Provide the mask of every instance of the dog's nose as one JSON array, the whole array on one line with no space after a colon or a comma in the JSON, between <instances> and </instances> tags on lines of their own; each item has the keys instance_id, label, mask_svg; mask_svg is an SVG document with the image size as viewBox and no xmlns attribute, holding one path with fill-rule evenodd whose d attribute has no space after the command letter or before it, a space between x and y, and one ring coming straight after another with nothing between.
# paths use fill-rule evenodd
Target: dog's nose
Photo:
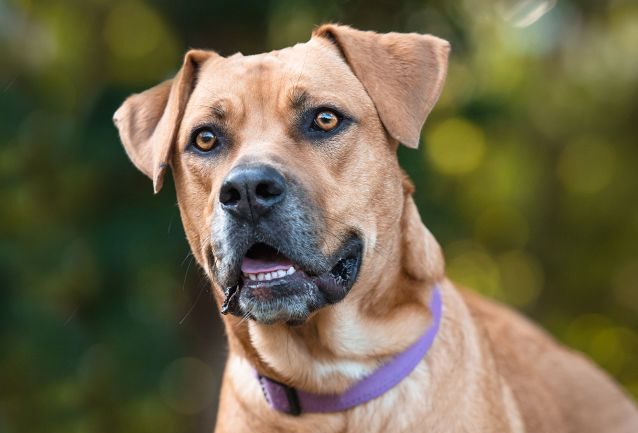
<instances>
[{"instance_id":1,"label":"dog's nose","mask_svg":"<svg viewBox=\"0 0 638 433\"><path fill-rule=\"evenodd\" d=\"M219 200L223 209L238 217L254 221L266 213L274 206L283 200L286 190L286 183L284 178L275 168L265 165L237 166L225 178L220 191Z\"/></svg>"}]
</instances>

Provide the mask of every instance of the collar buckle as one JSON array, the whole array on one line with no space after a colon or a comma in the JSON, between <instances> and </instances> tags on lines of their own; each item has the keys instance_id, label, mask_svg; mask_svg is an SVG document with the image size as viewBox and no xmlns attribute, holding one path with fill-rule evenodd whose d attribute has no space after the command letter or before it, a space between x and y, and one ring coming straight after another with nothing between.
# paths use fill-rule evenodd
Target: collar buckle
<instances>
[{"instance_id":1,"label":"collar buckle","mask_svg":"<svg viewBox=\"0 0 638 433\"><path fill-rule=\"evenodd\" d=\"M258 379L263 393L266 399L271 406L279 411L293 416L297 416L301 415L301 407L298 394L296 389L282 383L266 377L258 375Z\"/></svg>"}]
</instances>

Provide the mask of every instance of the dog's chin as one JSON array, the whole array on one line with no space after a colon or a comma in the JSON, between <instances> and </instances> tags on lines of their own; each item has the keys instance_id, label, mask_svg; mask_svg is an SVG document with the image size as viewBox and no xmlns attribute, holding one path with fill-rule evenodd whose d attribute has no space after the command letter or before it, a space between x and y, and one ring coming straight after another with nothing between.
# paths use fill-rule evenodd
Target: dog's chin
<instances>
[{"instance_id":1,"label":"dog's chin","mask_svg":"<svg viewBox=\"0 0 638 433\"><path fill-rule=\"evenodd\" d=\"M242 262L241 270L235 284L231 285L225 291L226 298L222 312L249 319L262 324L285 323L292 325L302 325L312 313L328 305L334 304L344 299L356 281L361 263L364 245L358 236L351 236L328 261L323 258L323 262L331 263L332 267L325 271L309 271L310 266L306 267L279 253L274 247L261 243L253 245L248 251ZM271 272L260 272L271 268Z\"/></svg>"}]
</instances>

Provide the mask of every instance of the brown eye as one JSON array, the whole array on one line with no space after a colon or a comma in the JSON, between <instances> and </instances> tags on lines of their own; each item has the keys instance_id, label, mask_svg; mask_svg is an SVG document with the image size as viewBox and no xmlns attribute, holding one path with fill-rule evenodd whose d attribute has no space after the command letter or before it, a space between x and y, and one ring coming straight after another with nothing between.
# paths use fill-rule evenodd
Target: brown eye
<instances>
[{"instance_id":1,"label":"brown eye","mask_svg":"<svg viewBox=\"0 0 638 433\"><path fill-rule=\"evenodd\" d=\"M338 126L340 121L337 115L333 111L325 110L320 112L315 116L314 123L318 128L322 130L327 132L332 130Z\"/></svg>"},{"instance_id":2,"label":"brown eye","mask_svg":"<svg viewBox=\"0 0 638 433\"><path fill-rule=\"evenodd\" d=\"M217 137L211 130L205 129L198 132L195 138L194 143L195 147L202 151L206 152L212 150L215 146L217 142Z\"/></svg>"}]
</instances>

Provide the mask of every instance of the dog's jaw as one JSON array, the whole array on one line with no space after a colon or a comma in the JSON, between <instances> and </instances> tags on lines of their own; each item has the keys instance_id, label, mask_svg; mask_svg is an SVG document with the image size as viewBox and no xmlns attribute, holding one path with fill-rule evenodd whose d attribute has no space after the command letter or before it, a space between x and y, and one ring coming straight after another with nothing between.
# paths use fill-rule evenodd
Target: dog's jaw
<instances>
[{"instance_id":1,"label":"dog's jaw","mask_svg":"<svg viewBox=\"0 0 638 433\"><path fill-rule=\"evenodd\" d=\"M411 344L430 324L429 306L430 288L443 279L443 262L439 246L423 227L418 213L411 213L414 204L411 197L407 197L402 224L380 235L378 241L384 245L383 249L370 245L366 250L360 274L350 294L333 306L319 310L299 326L292 327L282 323L267 325L254 321L243 321L241 326L248 328L250 348L259 360L256 367L269 376L308 391L326 393L341 393L349 386L379 366L383 361ZM416 277L410 270L400 266L387 266L389 257L400 257L412 256L410 263L427 270ZM404 250L404 236L410 236L410 242ZM232 320L228 324L239 323Z\"/></svg>"},{"instance_id":2,"label":"dog's jaw","mask_svg":"<svg viewBox=\"0 0 638 433\"><path fill-rule=\"evenodd\" d=\"M327 305L334 304L344 299L356 282L361 264L364 246L360 238L353 234L331 257L318 259L334 265L326 271L313 275L286 257L282 259L286 266L295 271L273 279L264 280L262 272L259 280L254 278L254 273L250 279L244 270L241 276L224 290L225 299L222 308L222 313L228 313L264 324L284 322L290 325L298 325L304 322L311 314ZM258 260L244 257L241 268L249 269L245 263L259 262ZM275 263L269 267L277 267Z\"/></svg>"}]
</instances>

